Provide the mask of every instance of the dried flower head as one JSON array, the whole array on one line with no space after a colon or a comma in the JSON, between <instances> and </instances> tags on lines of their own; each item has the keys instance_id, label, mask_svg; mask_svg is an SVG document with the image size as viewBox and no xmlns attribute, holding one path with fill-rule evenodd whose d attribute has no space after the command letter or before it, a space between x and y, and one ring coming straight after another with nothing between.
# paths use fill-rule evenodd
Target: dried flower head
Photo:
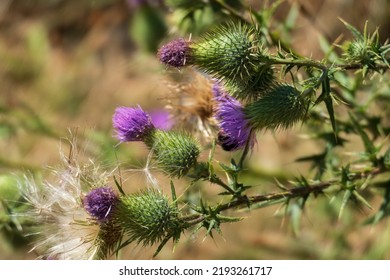
<instances>
[{"instance_id":1,"label":"dried flower head","mask_svg":"<svg viewBox=\"0 0 390 280\"><path fill-rule=\"evenodd\" d=\"M168 103L167 108L172 116L176 126L190 132L199 139L208 142L214 138L214 132L216 128L216 123L213 117L213 101L212 84L209 78L196 71L189 71L190 78L180 83L175 82L173 83L168 83L168 85L171 89L171 93L168 98Z\"/></svg>"},{"instance_id":2,"label":"dried flower head","mask_svg":"<svg viewBox=\"0 0 390 280\"><path fill-rule=\"evenodd\" d=\"M28 229L36 239L32 252L37 251L41 258L48 259L98 259L106 257L115 250L121 238L121 232L116 225L109 221L101 222L91 218L90 214L84 207L82 198L87 196L87 191L90 186L94 186L98 182L106 182L109 173L101 172L89 159L88 164L80 164L74 154L75 148L69 157L64 157L64 166L59 169L53 169L53 182L46 181L40 184L31 178L20 184L20 189L26 202L28 209L23 215L35 225Z\"/></svg>"},{"instance_id":3,"label":"dried flower head","mask_svg":"<svg viewBox=\"0 0 390 280\"><path fill-rule=\"evenodd\" d=\"M219 123L220 129L218 135L218 142L225 151L232 151L244 148L247 142L251 140L251 146L254 146L254 138L251 133L251 129L248 124L243 108L240 102L224 91L220 85L217 82L213 87L214 99L216 108L215 113L215 117Z\"/></svg>"},{"instance_id":4,"label":"dried flower head","mask_svg":"<svg viewBox=\"0 0 390 280\"><path fill-rule=\"evenodd\" d=\"M113 126L116 132L116 136L121 142L132 141L142 141L144 136L155 128L152 122L151 117L138 106L134 108L126 107L118 107L115 111L112 121L113 121Z\"/></svg>"},{"instance_id":5,"label":"dried flower head","mask_svg":"<svg viewBox=\"0 0 390 280\"><path fill-rule=\"evenodd\" d=\"M158 57L160 61L164 64L174 67L178 68L183 67L188 59L188 55L190 51L189 44L190 43L183 38L178 38L162 46L158 51Z\"/></svg>"}]
</instances>

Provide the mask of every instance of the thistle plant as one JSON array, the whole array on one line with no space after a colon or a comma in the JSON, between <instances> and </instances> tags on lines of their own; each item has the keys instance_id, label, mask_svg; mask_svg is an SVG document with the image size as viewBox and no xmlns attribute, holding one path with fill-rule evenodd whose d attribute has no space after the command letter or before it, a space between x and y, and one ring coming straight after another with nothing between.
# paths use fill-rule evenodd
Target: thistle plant
<instances>
[{"instance_id":1,"label":"thistle plant","mask_svg":"<svg viewBox=\"0 0 390 280\"><path fill-rule=\"evenodd\" d=\"M87 191L83 190L80 174L68 166L56 184L43 183L42 190L28 182L24 197L36 215L43 209L48 218L40 222L50 224L50 232L57 230L50 238L38 241L36 248L48 248L44 256L63 258L106 258L132 243L148 246L157 246L155 257L170 240L178 244L183 233L190 230L195 233L202 229L213 239L215 232L222 233L221 224L242 221L239 211L258 209L278 204L290 220L295 233L299 231L299 219L308 202L320 197L333 197L342 199L338 214L340 218L346 207L353 204L371 209L370 196L378 196L382 201L380 208L372 211L366 222L373 225L390 215L390 161L388 104L389 100L389 44L381 39L379 28L370 35L367 23L363 32L344 21L353 38L327 49L327 54L321 61L300 55L285 42L277 39L266 21L276 6L260 11L249 9L246 14L241 12L242 4L236 8L225 1L202 1L201 6L214 4L228 16L229 22L221 24L196 38L177 37L162 45L156 54L159 60L168 70L196 73L208 81L206 90L200 93L203 103L183 102L174 108L193 107L185 112L196 112L202 124L201 128L212 138L196 139L186 127L177 123L170 129L161 129L155 125L150 115L140 107L119 107L113 112L112 123L115 138L122 147L136 141L144 143L157 167L171 181L169 197L159 184L138 189L132 192L125 191L124 180L118 180L118 175L112 175L111 185L105 180L87 180ZM273 178L266 185L272 185L271 189L244 177L253 172L250 157L256 145L261 145L261 133L289 130L294 126L304 134L318 142L323 151L317 154L307 156L304 150L296 162L311 162L312 170L304 174L289 177ZM356 159L342 160L335 147L345 149L345 144L352 136L360 139L364 150L356 151ZM77 239L69 238L64 242L87 247L79 254L72 255L73 250L61 251L53 240L61 238L65 233ZM74 217L88 227L94 226L92 237L86 241L75 229ZM200 193L196 195L191 193L195 187L219 189L216 200ZM366 102L360 102L358 94L369 83L373 83ZM188 1L167 1L169 5L181 9L192 7ZM384 107L378 116L371 112L375 102ZM227 156L221 160L215 157L217 148ZM61 233L62 219L71 219ZM51 212L55 207L60 207L58 217ZM199 104L206 106L202 113ZM44 202L43 197L49 197L49 202ZM231 157L229 163L225 163L226 157ZM184 190L177 185L187 185Z\"/></svg>"}]
</instances>

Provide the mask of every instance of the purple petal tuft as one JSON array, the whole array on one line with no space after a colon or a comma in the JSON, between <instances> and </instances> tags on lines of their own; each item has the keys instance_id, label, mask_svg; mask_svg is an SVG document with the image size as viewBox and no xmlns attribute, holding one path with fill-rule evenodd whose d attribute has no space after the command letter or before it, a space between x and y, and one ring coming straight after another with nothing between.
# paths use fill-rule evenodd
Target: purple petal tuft
<instances>
[{"instance_id":1,"label":"purple petal tuft","mask_svg":"<svg viewBox=\"0 0 390 280\"><path fill-rule=\"evenodd\" d=\"M220 85L216 84L213 87L214 99L216 103L216 109L215 116L219 124L220 130L218 134L218 141L224 150L228 151L232 151L244 148L248 140L251 141L251 146L253 146L255 141L254 137L251 137L250 128L244 114L242 106L240 102L225 92Z\"/></svg>"},{"instance_id":2,"label":"purple petal tuft","mask_svg":"<svg viewBox=\"0 0 390 280\"><path fill-rule=\"evenodd\" d=\"M84 198L84 207L88 213L99 221L102 222L106 221L109 217L118 201L118 197L110 187L100 187L90 191Z\"/></svg>"},{"instance_id":3,"label":"purple petal tuft","mask_svg":"<svg viewBox=\"0 0 390 280\"><path fill-rule=\"evenodd\" d=\"M188 54L190 49L189 46L189 42L182 38L178 38L180 39L176 39L161 47L158 52L158 56L160 61L165 64L171 66L178 68L184 66L188 58Z\"/></svg>"},{"instance_id":4,"label":"purple petal tuft","mask_svg":"<svg viewBox=\"0 0 390 280\"><path fill-rule=\"evenodd\" d=\"M113 118L113 126L116 132L116 136L121 142L132 141L142 141L145 136L152 130L155 128L152 122L151 117L139 107L134 108L124 107L118 107L115 111Z\"/></svg>"}]
</instances>

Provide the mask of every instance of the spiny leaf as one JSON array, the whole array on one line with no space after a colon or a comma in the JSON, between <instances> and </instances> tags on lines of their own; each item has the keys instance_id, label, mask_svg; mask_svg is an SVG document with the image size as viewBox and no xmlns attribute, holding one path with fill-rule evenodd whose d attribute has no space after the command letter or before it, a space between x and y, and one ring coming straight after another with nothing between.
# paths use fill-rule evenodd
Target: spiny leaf
<instances>
[{"instance_id":1,"label":"spiny leaf","mask_svg":"<svg viewBox=\"0 0 390 280\"><path fill-rule=\"evenodd\" d=\"M171 189L172 200L176 208L178 208L177 198L175 189L173 181L171 179L170 183Z\"/></svg>"},{"instance_id":2,"label":"spiny leaf","mask_svg":"<svg viewBox=\"0 0 390 280\"><path fill-rule=\"evenodd\" d=\"M350 112L349 115L352 123L356 129L360 136L363 142L365 149L366 153L368 153L372 161L376 161L376 149L372 141L371 141L366 133L356 119Z\"/></svg>"},{"instance_id":3,"label":"spiny leaf","mask_svg":"<svg viewBox=\"0 0 390 280\"><path fill-rule=\"evenodd\" d=\"M279 181L277 178L274 178L275 181L278 187L283 190L286 191L289 189L286 187L280 182Z\"/></svg>"},{"instance_id":4,"label":"spiny leaf","mask_svg":"<svg viewBox=\"0 0 390 280\"><path fill-rule=\"evenodd\" d=\"M368 203L366 199L359 194L356 190L353 190L352 193L354 197L355 199L356 197L356 200L360 202L366 206L370 209L373 210L373 207Z\"/></svg>"},{"instance_id":5,"label":"spiny leaf","mask_svg":"<svg viewBox=\"0 0 390 280\"><path fill-rule=\"evenodd\" d=\"M125 193L121 185L118 181L116 177L117 176L113 176L115 184L117 187L121 195L125 195Z\"/></svg>"},{"instance_id":6,"label":"spiny leaf","mask_svg":"<svg viewBox=\"0 0 390 280\"><path fill-rule=\"evenodd\" d=\"M390 215L390 188L386 188L385 191L384 198L383 196L383 201L378 212L372 217L366 221L366 224L375 224L382 220L384 218Z\"/></svg>"},{"instance_id":7,"label":"spiny leaf","mask_svg":"<svg viewBox=\"0 0 390 280\"><path fill-rule=\"evenodd\" d=\"M338 19L343 22L343 23L346 27L346 28L350 30L354 37L358 40L364 41L364 37L362 33L353 26L341 18Z\"/></svg>"},{"instance_id":8,"label":"spiny leaf","mask_svg":"<svg viewBox=\"0 0 390 280\"><path fill-rule=\"evenodd\" d=\"M161 250L168 241L169 241L170 237L168 239L168 237L164 239L160 244L153 255L153 257L156 257Z\"/></svg>"},{"instance_id":9,"label":"spiny leaf","mask_svg":"<svg viewBox=\"0 0 390 280\"><path fill-rule=\"evenodd\" d=\"M279 204L287 200L287 198L279 198L279 199L264 201L256 203L250 205L250 209L256 209L263 208L277 204Z\"/></svg>"},{"instance_id":10,"label":"spiny leaf","mask_svg":"<svg viewBox=\"0 0 390 280\"><path fill-rule=\"evenodd\" d=\"M300 225L302 210L300 206L296 203L292 203L294 204L290 204L290 212L291 224L293 231L295 235L299 235L300 229Z\"/></svg>"},{"instance_id":11,"label":"spiny leaf","mask_svg":"<svg viewBox=\"0 0 390 280\"><path fill-rule=\"evenodd\" d=\"M353 192L349 189L347 189L344 194L340 208L339 214L338 218L340 219L343 213L345 208L351 197L352 193Z\"/></svg>"},{"instance_id":12,"label":"spiny leaf","mask_svg":"<svg viewBox=\"0 0 390 280\"><path fill-rule=\"evenodd\" d=\"M329 77L326 77L322 84L322 88L324 95L324 102L326 106L330 119L331 123L335 138L337 139L337 130L334 112L332 96L331 95L331 91Z\"/></svg>"}]
</instances>

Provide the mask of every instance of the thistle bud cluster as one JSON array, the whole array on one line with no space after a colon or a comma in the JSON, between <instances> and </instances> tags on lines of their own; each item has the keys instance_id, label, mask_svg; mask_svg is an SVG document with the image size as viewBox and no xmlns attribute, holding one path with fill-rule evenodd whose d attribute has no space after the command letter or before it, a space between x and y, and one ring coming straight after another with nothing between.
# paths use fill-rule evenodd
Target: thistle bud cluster
<instances>
[{"instance_id":1,"label":"thistle bud cluster","mask_svg":"<svg viewBox=\"0 0 390 280\"><path fill-rule=\"evenodd\" d=\"M218 80L218 85L213 89L215 105L215 117L219 123L218 141L225 150L235 150L243 148L247 142L253 145L254 138L250 136L250 130L288 128L298 121L303 119L306 113L308 101L304 99L295 87L279 80L277 77L269 56L261 45L259 36L254 28L244 24L228 24L208 33L196 41L187 41L182 38L176 39L160 48L158 55L162 63L177 68L188 66L192 66Z\"/></svg>"}]
</instances>

